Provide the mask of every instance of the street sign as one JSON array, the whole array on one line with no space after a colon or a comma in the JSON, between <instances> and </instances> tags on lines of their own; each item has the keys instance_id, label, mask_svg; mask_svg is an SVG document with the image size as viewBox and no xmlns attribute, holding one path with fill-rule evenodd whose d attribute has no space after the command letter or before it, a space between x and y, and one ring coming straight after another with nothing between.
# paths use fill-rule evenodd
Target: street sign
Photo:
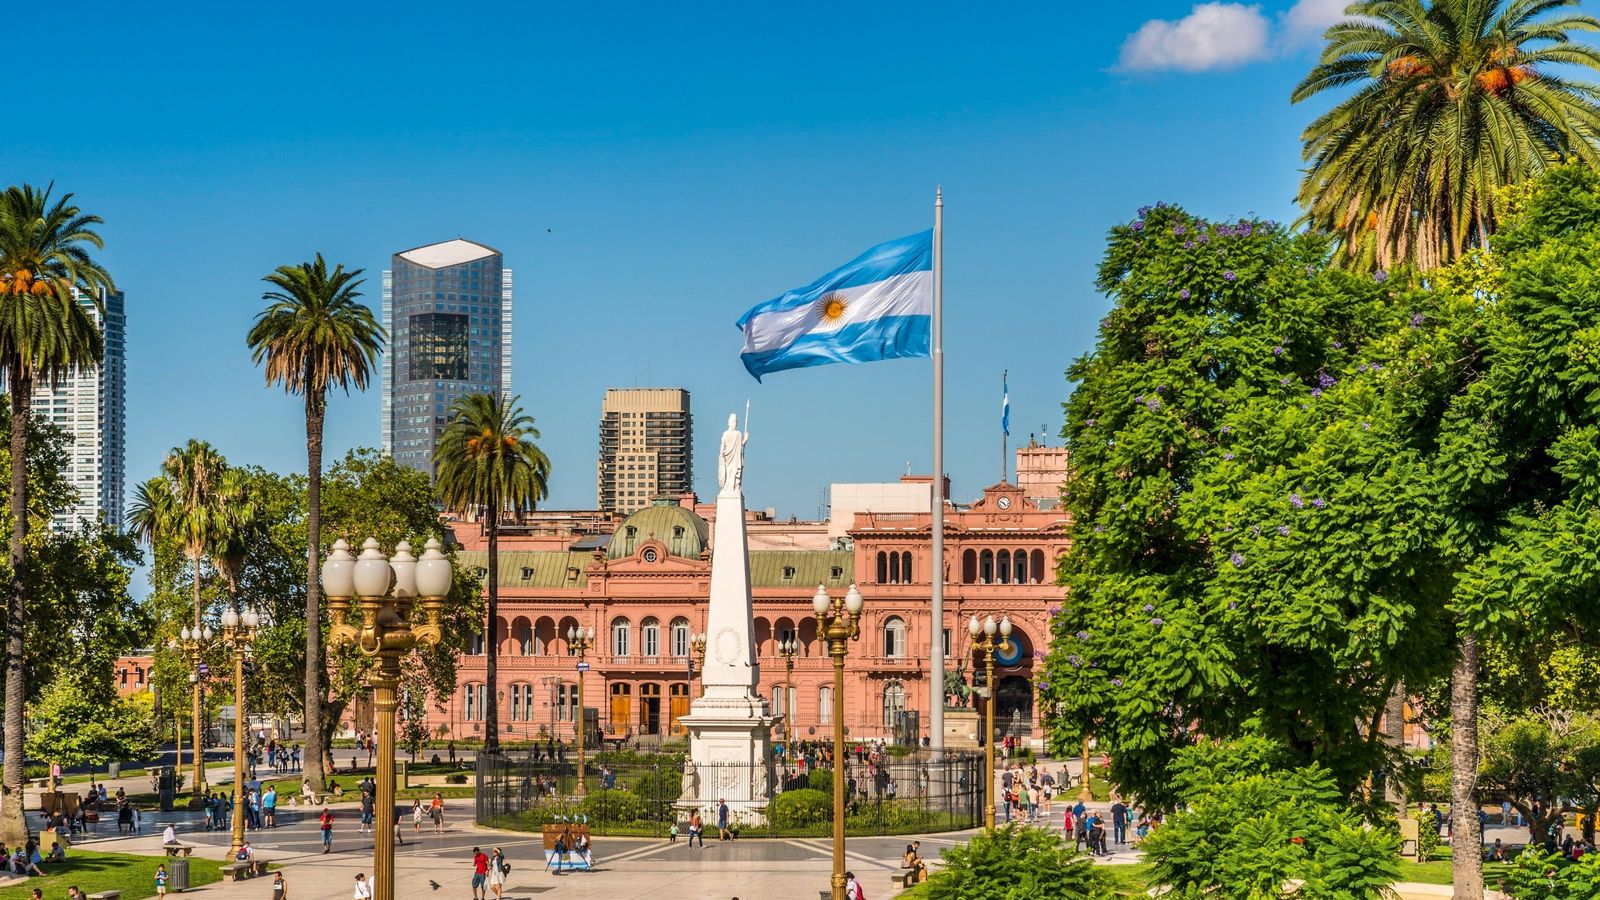
<instances>
[{"instance_id":1,"label":"street sign","mask_svg":"<svg viewBox=\"0 0 1600 900\"><path fill-rule=\"evenodd\" d=\"M577 671L581 672L585 672L589 671L590 667L589 663L586 661L581 661L577 663Z\"/></svg>"}]
</instances>

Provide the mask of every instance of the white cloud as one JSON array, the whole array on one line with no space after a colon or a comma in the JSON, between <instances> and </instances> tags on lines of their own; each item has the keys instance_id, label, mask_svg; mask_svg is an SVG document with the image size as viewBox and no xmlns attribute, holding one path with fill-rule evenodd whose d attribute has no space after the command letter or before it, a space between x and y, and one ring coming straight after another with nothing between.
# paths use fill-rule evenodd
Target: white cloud
<instances>
[{"instance_id":1,"label":"white cloud","mask_svg":"<svg viewBox=\"0 0 1600 900\"><path fill-rule=\"evenodd\" d=\"M1258 6L1223 2L1198 3L1188 15L1175 21L1163 20L1147 21L1127 39L1121 50L1120 68L1137 71L1176 70L1195 72L1233 67L1268 58L1270 24ZM1319 5L1313 0L1300 0L1301 4Z\"/></svg>"},{"instance_id":2,"label":"white cloud","mask_svg":"<svg viewBox=\"0 0 1600 900\"><path fill-rule=\"evenodd\" d=\"M1283 40L1292 46L1319 41L1327 29L1346 18L1345 10L1352 0L1298 0L1282 17L1284 31Z\"/></svg>"}]
</instances>

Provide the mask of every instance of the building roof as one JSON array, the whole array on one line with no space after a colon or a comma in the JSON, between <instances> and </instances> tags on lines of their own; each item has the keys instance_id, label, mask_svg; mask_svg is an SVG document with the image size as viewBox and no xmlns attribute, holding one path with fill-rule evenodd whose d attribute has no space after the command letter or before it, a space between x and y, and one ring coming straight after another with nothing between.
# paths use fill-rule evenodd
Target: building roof
<instances>
[{"instance_id":1,"label":"building roof","mask_svg":"<svg viewBox=\"0 0 1600 900\"><path fill-rule=\"evenodd\" d=\"M501 550L499 554L499 586L508 588L559 589L563 588L576 589L587 586L586 568L592 561L592 554L584 552ZM457 556L459 566L464 569L480 569L487 565L487 551L461 551Z\"/></svg>"},{"instance_id":2,"label":"building roof","mask_svg":"<svg viewBox=\"0 0 1600 900\"><path fill-rule=\"evenodd\" d=\"M831 588L845 588L854 581L854 552L849 550L811 551L782 550L778 551L749 551L751 584L753 588L776 588L797 587L810 591L821 585Z\"/></svg>"},{"instance_id":3,"label":"building roof","mask_svg":"<svg viewBox=\"0 0 1600 900\"><path fill-rule=\"evenodd\" d=\"M462 264L497 254L498 250L467 240L458 238L403 251L397 255L417 265L432 269L442 268Z\"/></svg>"},{"instance_id":4,"label":"building roof","mask_svg":"<svg viewBox=\"0 0 1600 900\"><path fill-rule=\"evenodd\" d=\"M619 525L607 549L608 558L618 559L632 556L643 542L653 539L665 544L669 555L696 560L707 546L709 531L708 522L688 509L670 501L658 501L656 505L648 506L633 513Z\"/></svg>"}]
</instances>

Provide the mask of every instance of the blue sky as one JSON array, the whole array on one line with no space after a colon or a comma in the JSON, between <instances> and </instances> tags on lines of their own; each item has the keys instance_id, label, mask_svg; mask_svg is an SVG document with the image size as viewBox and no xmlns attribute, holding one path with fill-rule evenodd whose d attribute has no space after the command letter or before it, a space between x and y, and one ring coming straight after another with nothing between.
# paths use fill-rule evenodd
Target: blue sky
<instances>
[{"instance_id":1,"label":"blue sky","mask_svg":"<svg viewBox=\"0 0 1600 900\"><path fill-rule=\"evenodd\" d=\"M742 370L735 319L748 307L837 267L871 244L929 227L936 184L946 190L947 467L960 500L1000 477L1000 372L1010 369L1013 443L1060 428L1068 362L1089 349L1107 304L1092 282L1106 229L1161 199L1210 215L1293 219L1300 130L1313 113L1286 98L1311 61L1327 0L1264 3L986 4L193 4L74 4L67 22L58 8L27 3L8 13L9 30L63 55L64 75L42 63L24 80L40 91L30 124L19 114L0 148L0 178L58 185L106 220L104 260L129 298L128 478L152 476L166 449L196 435L217 444L234 463L305 470L301 401L265 386L243 343L271 268L322 254L368 272L367 299L374 307L391 252L460 235L500 248L516 274L515 384L555 464L549 507L592 507L599 404L606 386L685 386L694 393L699 493L714 494L716 436L726 412L753 405L746 492L751 505L811 517L827 482L887 480L930 467L929 364L925 359L777 373L759 385ZM326 457L379 441L378 390L332 401Z\"/></svg>"}]
</instances>

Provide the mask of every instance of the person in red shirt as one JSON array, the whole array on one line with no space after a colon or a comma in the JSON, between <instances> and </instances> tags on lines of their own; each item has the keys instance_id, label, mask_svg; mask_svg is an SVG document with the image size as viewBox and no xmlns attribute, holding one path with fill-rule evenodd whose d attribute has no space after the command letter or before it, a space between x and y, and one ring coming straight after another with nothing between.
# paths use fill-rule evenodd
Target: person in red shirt
<instances>
[{"instance_id":1,"label":"person in red shirt","mask_svg":"<svg viewBox=\"0 0 1600 900\"><path fill-rule=\"evenodd\" d=\"M319 817L319 826L321 833L324 854L331 852L332 833L334 817L330 809L324 808Z\"/></svg>"},{"instance_id":2,"label":"person in red shirt","mask_svg":"<svg viewBox=\"0 0 1600 900\"><path fill-rule=\"evenodd\" d=\"M489 858L477 847L473 847L473 864L474 872L471 882L472 893L474 900L486 900Z\"/></svg>"}]
</instances>

